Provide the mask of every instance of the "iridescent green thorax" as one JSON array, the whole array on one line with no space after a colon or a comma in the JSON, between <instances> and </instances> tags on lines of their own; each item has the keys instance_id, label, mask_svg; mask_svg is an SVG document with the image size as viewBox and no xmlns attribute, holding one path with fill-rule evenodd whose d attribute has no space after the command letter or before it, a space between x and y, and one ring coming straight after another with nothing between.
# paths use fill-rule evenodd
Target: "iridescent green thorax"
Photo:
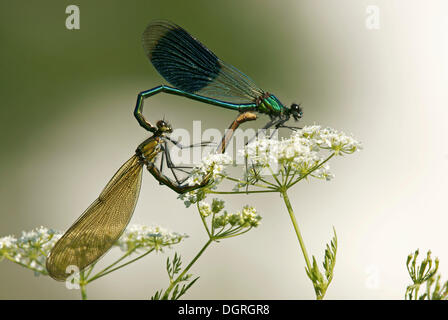
<instances>
[{"instance_id":1,"label":"iridescent green thorax","mask_svg":"<svg viewBox=\"0 0 448 320\"><path fill-rule=\"evenodd\" d=\"M267 93L265 95L257 99L256 102L258 109L259 112L271 115L278 115L283 113L287 109L286 108L278 99L278 98L271 94Z\"/></svg>"}]
</instances>

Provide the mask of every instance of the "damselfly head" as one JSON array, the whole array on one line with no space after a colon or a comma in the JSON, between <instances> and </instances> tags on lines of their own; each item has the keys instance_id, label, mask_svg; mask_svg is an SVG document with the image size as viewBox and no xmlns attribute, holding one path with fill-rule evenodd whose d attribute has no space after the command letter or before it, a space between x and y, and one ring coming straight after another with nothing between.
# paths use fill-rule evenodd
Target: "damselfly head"
<instances>
[{"instance_id":1,"label":"damselfly head","mask_svg":"<svg viewBox=\"0 0 448 320\"><path fill-rule=\"evenodd\" d=\"M300 104L292 103L289 109L289 114L293 116L293 118L297 121L301 119L303 115L303 110Z\"/></svg>"},{"instance_id":2,"label":"damselfly head","mask_svg":"<svg viewBox=\"0 0 448 320\"><path fill-rule=\"evenodd\" d=\"M163 120L158 120L160 121L157 121L156 125L159 132L170 133L173 131L171 125L167 123L167 122Z\"/></svg>"}]
</instances>

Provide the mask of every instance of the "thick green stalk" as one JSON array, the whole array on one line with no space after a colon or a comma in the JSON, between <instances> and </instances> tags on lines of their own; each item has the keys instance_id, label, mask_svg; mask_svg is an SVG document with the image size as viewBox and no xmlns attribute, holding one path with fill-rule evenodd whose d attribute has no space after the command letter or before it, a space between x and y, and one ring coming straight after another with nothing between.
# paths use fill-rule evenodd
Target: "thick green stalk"
<instances>
[{"instance_id":1,"label":"thick green stalk","mask_svg":"<svg viewBox=\"0 0 448 320\"><path fill-rule=\"evenodd\" d=\"M287 208L293 225L300 245L307 267L308 271L312 269L311 265L305 245L302 236L297 222L286 190L281 190L281 193L283 197L285 204Z\"/></svg>"},{"instance_id":2,"label":"thick green stalk","mask_svg":"<svg viewBox=\"0 0 448 320\"><path fill-rule=\"evenodd\" d=\"M80 284L81 294L82 300L87 300L86 288L85 284Z\"/></svg>"},{"instance_id":3,"label":"thick green stalk","mask_svg":"<svg viewBox=\"0 0 448 320\"><path fill-rule=\"evenodd\" d=\"M81 294L82 300L87 300L86 285L87 284L85 280L84 273L84 271L81 271L80 274L80 278L79 283Z\"/></svg>"}]
</instances>

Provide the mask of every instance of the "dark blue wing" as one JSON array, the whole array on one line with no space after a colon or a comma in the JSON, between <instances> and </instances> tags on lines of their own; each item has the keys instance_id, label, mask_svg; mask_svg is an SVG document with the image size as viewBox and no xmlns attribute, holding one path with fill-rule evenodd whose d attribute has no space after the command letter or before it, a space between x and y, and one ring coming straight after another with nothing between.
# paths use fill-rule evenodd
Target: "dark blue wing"
<instances>
[{"instance_id":1,"label":"dark blue wing","mask_svg":"<svg viewBox=\"0 0 448 320\"><path fill-rule=\"evenodd\" d=\"M158 72L173 86L184 91L234 103L250 103L263 94L262 90L258 88L250 78L232 66L227 64L221 60L212 52L182 28L173 23L166 21L154 21L148 25L143 34L142 40L144 49L146 54Z\"/></svg>"}]
</instances>

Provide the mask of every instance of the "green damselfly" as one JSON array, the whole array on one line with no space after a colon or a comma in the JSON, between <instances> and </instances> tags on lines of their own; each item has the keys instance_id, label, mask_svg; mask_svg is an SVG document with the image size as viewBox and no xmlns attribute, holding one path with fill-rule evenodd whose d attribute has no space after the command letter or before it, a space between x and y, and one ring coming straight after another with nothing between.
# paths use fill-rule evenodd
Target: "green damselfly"
<instances>
[{"instance_id":1,"label":"green damselfly","mask_svg":"<svg viewBox=\"0 0 448 320\"><path fill-rule=\"evenodd\" d=\"M142 37L143 47L147 56L155 68L173 87L162 85L139 93L134 113L137 120L142 127L147 127L142 114L144 100L149 97L162 92L186 97L195 100L220 107L235 110L239 112L253 111L268 115L271 119L262 129L267 129L272 127L276 129L281 127L292 128L284 125L292 116L297 122L303 115L302 107L294 102L289 108L284 106L276 96L265 91L256 86L253 80L237 69L221 60L200 42L181 27L171 22L163 20L158 20L149 24L145 30Z\"/></svg>"}]
</instances>

